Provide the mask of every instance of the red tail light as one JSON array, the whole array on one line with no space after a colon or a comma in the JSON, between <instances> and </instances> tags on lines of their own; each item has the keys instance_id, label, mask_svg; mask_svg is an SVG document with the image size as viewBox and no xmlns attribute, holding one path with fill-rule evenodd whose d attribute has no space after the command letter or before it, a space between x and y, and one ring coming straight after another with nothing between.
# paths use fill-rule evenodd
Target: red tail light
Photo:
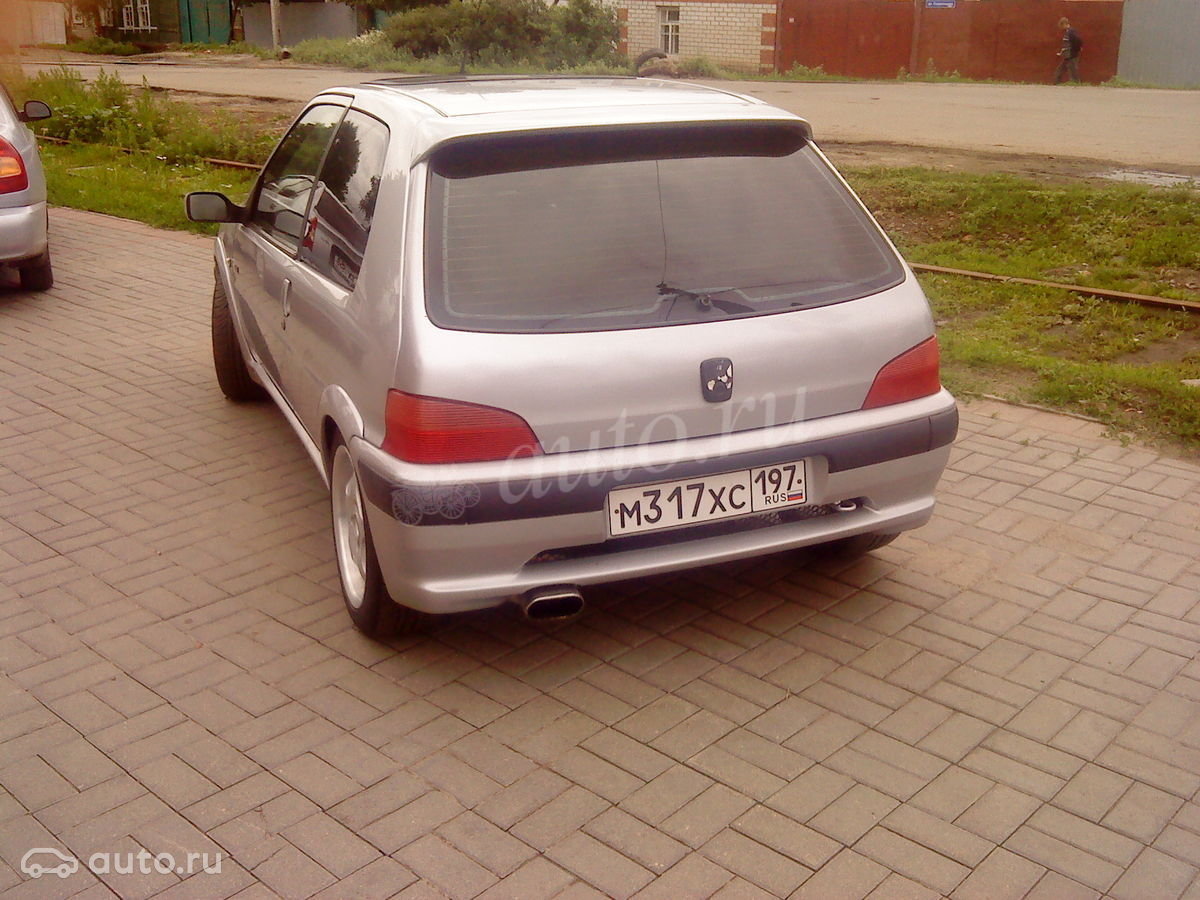
<instances>
[{"instance_id":1,"label":"red tail light","mask_svg":"<svg viewBox=\"0 0 1200 900\"><path fill-rule=\"evenodd\" d=\"M27 171L23 159L10 142L0 137L0 193L11 193L27 189L29 184Z\"/></svg>"},{"instance_id":2,"label":"red tail light","mask_svg":"<svg viewBox=\"0 0 1200 900\"><path fill-rule=\"evenodd\" d=\"M388 392L385 415L386 430L382 450L404 461L426 464L487 461L541 455L540 443L524 419L508 411L470 403L415 395L393 390Z\"/></svg>"},{"instance_id":3,"label":"red tail light","mask_svg":"<svg viewBox=\"0 0 1200 900\"><path fill-rule=\"evenodd\" d=\"M939 365L939 350L936 336L930 338L894 358L880 369L861 408L868 409L899 403L933 394L940 390Z\"/></svg>"}]
</instances>

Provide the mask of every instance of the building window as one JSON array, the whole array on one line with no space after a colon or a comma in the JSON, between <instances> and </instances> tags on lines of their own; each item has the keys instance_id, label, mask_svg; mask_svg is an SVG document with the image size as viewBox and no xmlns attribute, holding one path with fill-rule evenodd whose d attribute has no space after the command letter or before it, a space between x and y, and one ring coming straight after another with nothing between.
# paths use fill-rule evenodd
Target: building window
<instances>
[{"instance_id":1,"label":"building window","mask_svg":"<svg viewBox=\"0 0 1200 900\"><path fill-rule=\"evenodd\" d=\"M113 27L114 23L113 8L106 4L99 7L99 22L102 27Z\"/></svg>"},{"instance_id":2,"label":"building window","mask_svg":"<svg viewBox=\"0 0 1200 900\"><path fill-rule=\"evenodd\" d=\"M71 10L71 21L74 26L84 26L84 17L82 11L78 8L72 5Z\"/></svg>"},{"instance_id":3,"label":"building window","mask_svg":"<svg viewBox=\"0 0 1200 900\"><path fill-rule=\"evenodd\" d=\"M149 0L126 0L121 9L122 30L151 31L154 27L151 22L151 13Z\"/></svg>"},{"instance_id":4,"label":"building window","mask_svg":"<svg viewBox=\"0 0 1200 900\"><path fill-rule=\"evenodd\" d=\"M660 47L666 53L674 55L679 53L680 23L680 7L658 7L660 30Z\"/></svg>"}]
</instances>

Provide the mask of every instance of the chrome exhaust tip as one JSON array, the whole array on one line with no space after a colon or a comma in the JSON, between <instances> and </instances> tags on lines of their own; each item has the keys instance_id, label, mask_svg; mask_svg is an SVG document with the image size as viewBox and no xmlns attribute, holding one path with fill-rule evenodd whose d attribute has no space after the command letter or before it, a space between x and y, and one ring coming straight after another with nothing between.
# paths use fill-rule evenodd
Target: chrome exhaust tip
<instances>
[{"instance_id":1,"label":"chrome exhaust tip","mask_svg":"<svg viewBox=\"0 0 1200 900\"><path fill-rule=\"evenodd\" d=\"M544 622L549 621L560 621L573 618L583 612L584 600L579 588L568 585L561 585L534 589L526 593L520 601L525 617L532 621Z\"/></svg>"}]
</instances>

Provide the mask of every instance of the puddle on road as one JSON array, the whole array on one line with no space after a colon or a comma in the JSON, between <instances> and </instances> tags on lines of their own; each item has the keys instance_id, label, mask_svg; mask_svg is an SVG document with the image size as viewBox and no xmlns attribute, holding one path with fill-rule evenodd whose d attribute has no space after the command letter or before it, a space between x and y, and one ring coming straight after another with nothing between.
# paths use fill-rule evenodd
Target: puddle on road
<instances>
[{"instance_id":1,"label":"puddle on road","mask_svg":"<svg viewBox=\"0 0 1200 900\"><path fill-rule=\"evenodd\" d=\"M1099 177L1110 180L1155 186L1200 188L1200 176L1193 176L1148 170L1131 170L1121 169L1100 173Z\"/></svg>"}]
</instances>

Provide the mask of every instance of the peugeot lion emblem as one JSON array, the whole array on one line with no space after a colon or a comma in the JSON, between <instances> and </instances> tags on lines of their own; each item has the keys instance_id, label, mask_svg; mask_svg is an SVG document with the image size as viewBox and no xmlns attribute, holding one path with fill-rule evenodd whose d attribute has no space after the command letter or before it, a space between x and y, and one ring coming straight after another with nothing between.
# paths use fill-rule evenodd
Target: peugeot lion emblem
<instances>
[{"instance_id":1,"label":"peugeot lion emblem","mask_svg":"<svg viewBox=\"0 0 1200 900\"><path fill-rule=\"evenodd\" d=\"M722 402L731 398L733 390L733 368L732 361L727 358L711 358L702 362L700 368L702 391L705 400L712 402Z\"/></svg>"}]
</instances>

